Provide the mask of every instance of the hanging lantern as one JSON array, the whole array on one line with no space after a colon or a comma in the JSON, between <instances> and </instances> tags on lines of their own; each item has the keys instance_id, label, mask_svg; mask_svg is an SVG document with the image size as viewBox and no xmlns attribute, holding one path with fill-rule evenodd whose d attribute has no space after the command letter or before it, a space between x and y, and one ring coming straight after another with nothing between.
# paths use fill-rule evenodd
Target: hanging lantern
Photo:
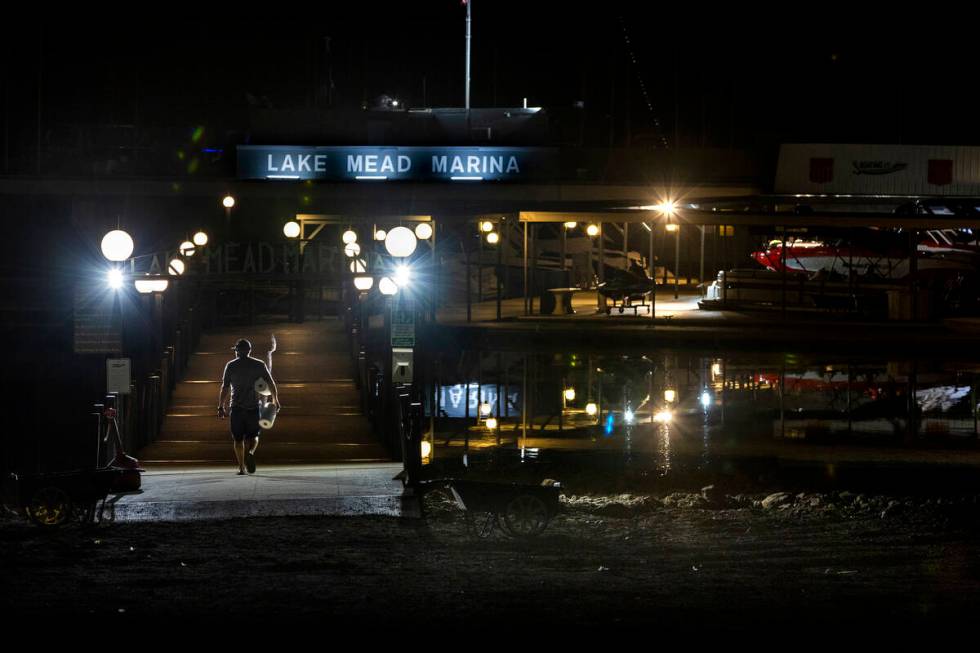
<instances>
[{"instance_id":1,"label":"hanging lantern","mask_svg":"<svg viewBox=\"0 0 980 653\"><path fill-rule=\"evenodd\" d=\"M418 224L415 228L414 232L417 238L421 240L427 240L432 236L433 232L432 226L429 223L423 222Z\"/></svg>"},{"instance_id":2,"label":"hanging lantern","mask_svg":"<svg viewBox=\"0 0 980 653\"><path fill-rule=\"evenodd\" d=\"M353 230L349 229L342 234L342 239L345 244L351 244L357 242L357 234Z\"/></svg>"}]
</instances>

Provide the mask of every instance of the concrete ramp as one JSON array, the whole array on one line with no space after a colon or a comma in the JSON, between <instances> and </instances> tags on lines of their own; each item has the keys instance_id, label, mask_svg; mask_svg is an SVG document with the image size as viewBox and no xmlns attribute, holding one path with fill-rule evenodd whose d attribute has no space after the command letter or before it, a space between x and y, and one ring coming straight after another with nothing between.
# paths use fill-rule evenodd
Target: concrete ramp
<instances>
[{"instance_id":1,"label":"concrete ramp","mask_svg":"<svg viewBox=\"0 0 980 653\"><path fill-rule=\"evenodd\" d=\"M188 521L260 517L303 516L355 516L376 515L398 517L417 517L419 513L415 498L404 494L402 483L392 479L402 470L399 463L366 465L351 464L312 466L265 467L253 475L240 476L229 467L172 468L164 471L148 472L143 475L143 486L141 492L110 497L103 519L116 522Z\"/></svg>"}]
</instances>

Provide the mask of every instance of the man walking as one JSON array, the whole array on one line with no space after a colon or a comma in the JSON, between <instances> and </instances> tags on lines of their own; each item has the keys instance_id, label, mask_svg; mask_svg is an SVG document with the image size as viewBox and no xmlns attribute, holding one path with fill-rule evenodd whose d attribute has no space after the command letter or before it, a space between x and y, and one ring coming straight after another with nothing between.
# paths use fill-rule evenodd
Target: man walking
<instances>
[{"instance_id":1,"label":"man walking","mask_svg":"<svg viewBox=\"0 0 980 653\"><path fill-rule=\"evenodd\" d=\"M218 407L218 418L230 417L230 425L234 448L239 467L238 475L255 472L255 451L258 447L260 431L259 422L260 398L255 389L255 382L261 378L265 380L271 392L271 400L278 410L280 406L276 385L266 365L260 360L250 356L251 344L248 340L240 339L235 346L236 358L225 365ZM227 407L230 393L230 412Z\"/></svg>"}]
</instances>

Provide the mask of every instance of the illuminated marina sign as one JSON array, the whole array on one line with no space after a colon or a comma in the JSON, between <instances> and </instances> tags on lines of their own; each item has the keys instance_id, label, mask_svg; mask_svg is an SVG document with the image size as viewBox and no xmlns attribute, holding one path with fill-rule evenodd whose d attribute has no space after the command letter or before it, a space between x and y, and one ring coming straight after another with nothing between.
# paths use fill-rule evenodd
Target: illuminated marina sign
<instances>
[{"instance_id":1,"label":"illuminated marina sign","mask_svg":"<svg viewBox=\"0 0 980 653\"><path fill-rule=\"evenodd\" d=\"M381 181L385 180L444 181L522 180L551 178L556 174L556 157L553 149L545 148L470 147L345 147L237 146L238 177L242 179L348 181Z\"/></svg>"}]
</instances>

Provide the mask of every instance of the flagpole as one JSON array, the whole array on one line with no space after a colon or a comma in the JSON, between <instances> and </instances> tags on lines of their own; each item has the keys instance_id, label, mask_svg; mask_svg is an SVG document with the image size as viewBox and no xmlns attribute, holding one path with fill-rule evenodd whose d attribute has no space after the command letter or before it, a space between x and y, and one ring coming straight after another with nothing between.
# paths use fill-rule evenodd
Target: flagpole
<instances>
[{"instance_id":1,"label":"flagpole","mask_svg":"<svg viewBox=\"0 0 980 653\"><path fill-rule=\"evenodd\" d=\"M465 108L468 114L470 107L470 73L471 51L471 12L472 0L466 0L466 52L465 91Z\"/></svg>"}]
</instances>

